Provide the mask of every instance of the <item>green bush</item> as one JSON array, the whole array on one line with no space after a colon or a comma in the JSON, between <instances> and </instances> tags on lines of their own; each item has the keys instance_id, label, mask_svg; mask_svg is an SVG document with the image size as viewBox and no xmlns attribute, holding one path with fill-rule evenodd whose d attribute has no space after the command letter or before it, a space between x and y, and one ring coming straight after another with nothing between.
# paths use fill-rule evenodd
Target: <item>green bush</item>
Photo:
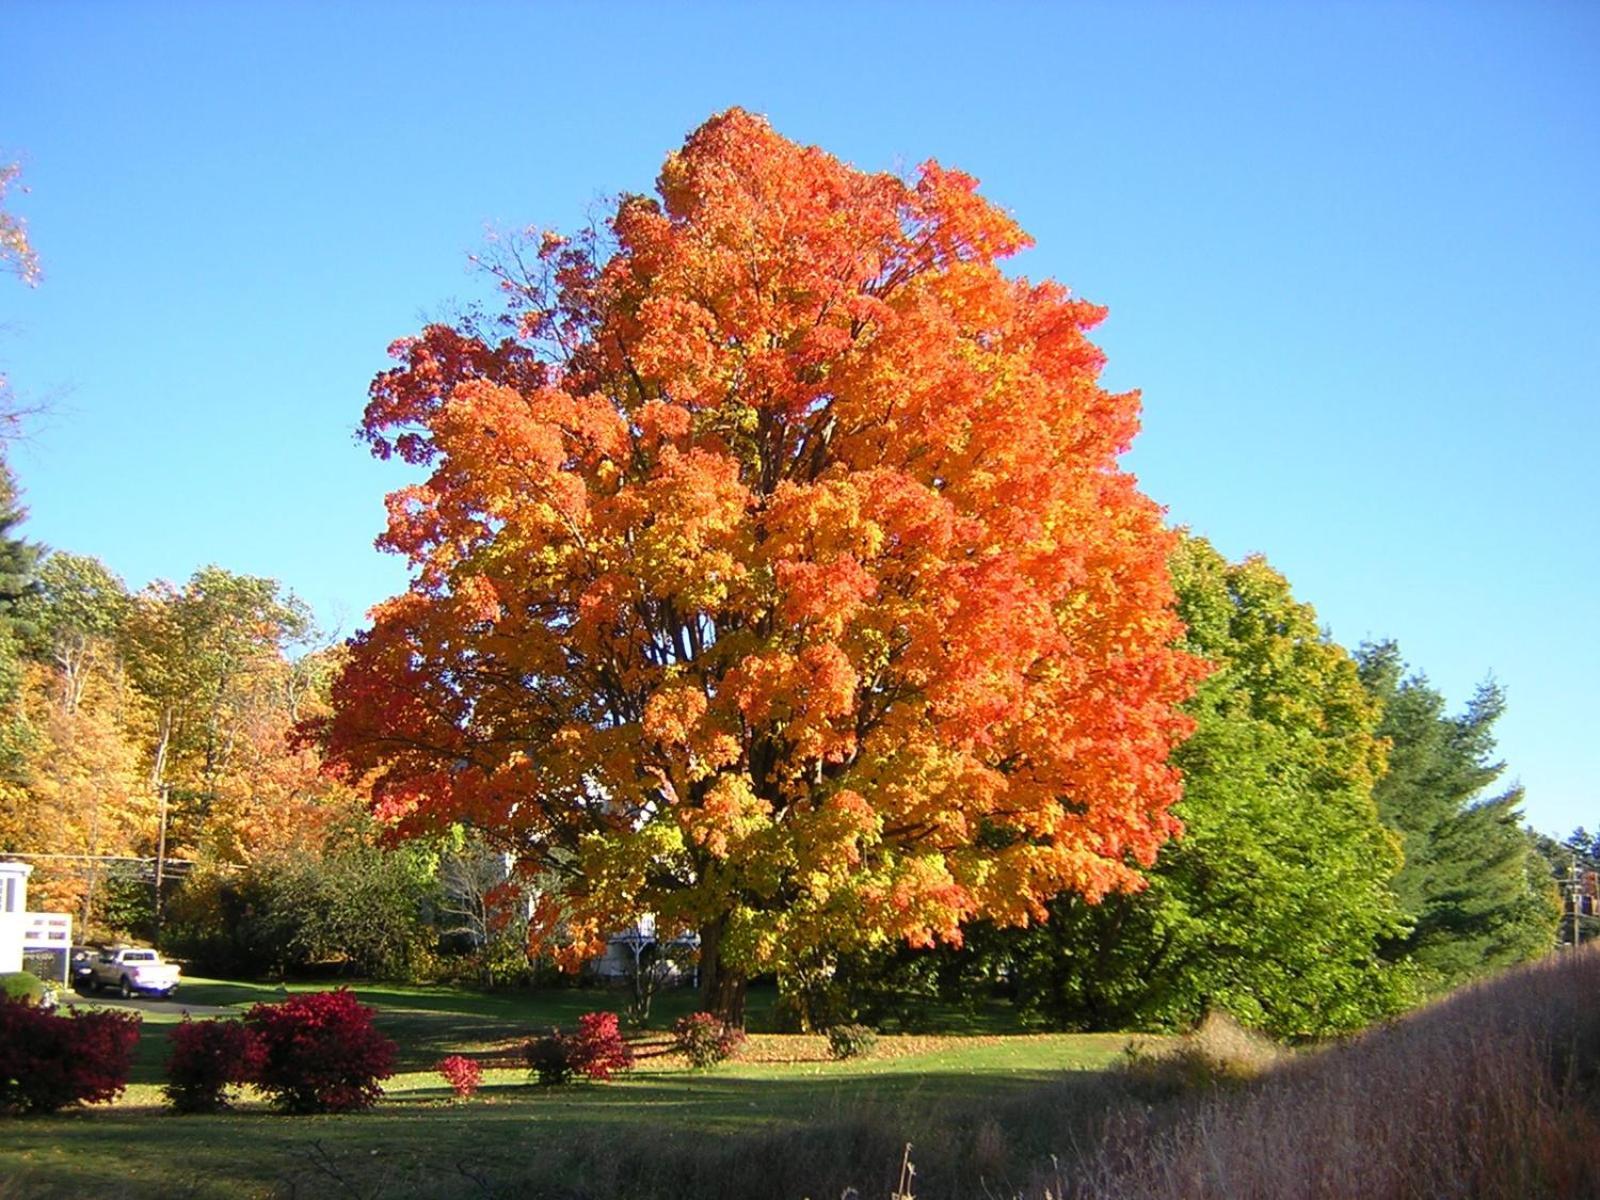
<instances>
[{"instance_id":1,"label":"green bush","mask_svg":"<svg viewBox=\"0 0 1600 1200\"><path fill-rule=\"evenodd\" d=\"M372 978L410 979L432 967L425 949L432 936L421 917L433 892L429 866L422 851L353 844L323 855L295 851L266 858L235 874L198 873L188 878L169 911L168 945L209 971L248 976L293 974L335 963L351 973Z\"/></svg>"},{"instance_id":2,"label":"green bush","mask_svg":"<svg viewBox=\"0 0 1600 1200\"><path fill-rule=\"evenodd\" d=\"M860 1024L840 1024L827 1029L827 1036L832 1057L841 1060L868 1056L877 1047L878 1035L871 1027Z\"/></svg>"},{"instance_id":3,"label":"green bush","mask_svg":"<svg viewBox=\"0 0 1600 1200\"><path fill-rule=\"evenodd\" d=\"M42 1002L50 990L47 984L31 973L24 971L0 973L0 991L6 1000L15 1000L23 1003L37 1006Z\"/></svg>"}]
</instances>

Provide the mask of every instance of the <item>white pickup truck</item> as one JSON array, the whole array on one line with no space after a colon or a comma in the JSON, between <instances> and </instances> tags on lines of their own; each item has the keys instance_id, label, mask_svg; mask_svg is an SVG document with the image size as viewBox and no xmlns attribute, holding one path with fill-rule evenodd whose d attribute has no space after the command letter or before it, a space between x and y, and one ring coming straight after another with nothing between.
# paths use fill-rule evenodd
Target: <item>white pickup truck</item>
<instances>
[{"instance_id":1,"label":"white pickup truck","mask_svg":"<svg viewBox=\"0 0 1600 1200\"><path fill-rule=\"evenodd\" d=\"M169 997L178 987L180 970L176 964L164 962L155 950L138 948L110 948L102 951L91 960L89 983L92 990L115 988L125 999L137 993L149 993Z\"/></svg>"}]
</instances>

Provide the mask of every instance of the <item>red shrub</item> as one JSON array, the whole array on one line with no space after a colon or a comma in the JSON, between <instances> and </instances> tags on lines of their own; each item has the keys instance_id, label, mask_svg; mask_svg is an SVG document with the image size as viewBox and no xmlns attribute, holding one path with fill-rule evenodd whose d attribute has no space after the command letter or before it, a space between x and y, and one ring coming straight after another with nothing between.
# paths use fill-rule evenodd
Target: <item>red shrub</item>
<instances>
[{"instance_id":1,"label":"red shrub","mask_svg":"<svg viewBox=\"0 0 1600 1200\"><path fill-rule=\"evenodd\" d=\"M264 1057L262 1045L251 1029L237 1020L192 1021L186 1014L183 1021L168 1033L173 1046L167 1065L168 1081L163 1090L169 1102L180 1112L214 1112L230 1107L230 1098L227 1089L231 1086L254 1081L258 1076Z\"/></svg>"},{"instance_id":2,"label":"red shrub","mask_svg":"<svg viewBox=\"0 0 1600 1200\"><path fill-rule=\"evenodd\" d=\"M617 1015L611 1012L592 1012L579 1017L579 1030L570 1040L572 1065L574 1070L596 1080L606 1081L616 1072L628 1070L633 1064L633 1053L620 1034Z\"/></svg>"},{"instance_id":3,"label":"red shrub","mask_svg":"<svg viewBox=\"0 0 1600 1200\"><path fill-rule=\"evenodd\" d=\"M442 1059L435 1065L435 1069L452 1088L458 1098L469 1099L476 1091L481 1084L482 1072L480 1064L473 1060L460 1055L452 1055Z\"/></svg>"},{"instance_id":4,"label":"red shrub","mask_svg":"<svg viewBox=\"0 0 1600 1200\"><path fill-rule=\"evenodd\" d=\"M140 1024L137 1014L107 1011L58 1016L19 1002L0 1001L0 1111L50 1112L76 1102L100 1102L114 1100L126 1087Z\"/></svg>"},{"instance_id":5,"label":"red shrub","mask_svg":"<svg viewBox=\"0 0 1600 1200\"><path fill-rule=\"evenodd\" d=\"M530 1040L524 1047L524 1056L541 1084L552 1085L569 1082L575 1072L599 1081L609 1080L614 1073L632 1068L633 1053L621 1036L616 1013L594 1012L579 1017L579 1030L573 1035L553 1028L548 1035Z\"/></svg>"},{"instance_id":6,"label":"red shrub","mask_svg":"<svg viewBox=\"0 0 1600 1200\"><path fill-rule=\"evenodd\" d=\"M358 1003L349 991L342 989L328 992L298 994L276 1004L256 1004L243 1019L259 1041L262 1058L256 1082L283 1109L292 1113L351 1111L371 1107L383 1095L379 1081L393 1075L396 1045L372 1026L373 1010Z\"/></svg>"},{"instance_id":7,"label":"red shrub","mask_svg":"<svg viewBox=\"0 0 1600 1200\"><path fill-rule=\"evenodd\" d=\"M674 1026L674 1036L677 1049L697 1068L709 1067L732 1057L745 1040L744 1031L725 1024L712 1013L698 1012L680 1019Z\"/></svg>"}]
</instances>

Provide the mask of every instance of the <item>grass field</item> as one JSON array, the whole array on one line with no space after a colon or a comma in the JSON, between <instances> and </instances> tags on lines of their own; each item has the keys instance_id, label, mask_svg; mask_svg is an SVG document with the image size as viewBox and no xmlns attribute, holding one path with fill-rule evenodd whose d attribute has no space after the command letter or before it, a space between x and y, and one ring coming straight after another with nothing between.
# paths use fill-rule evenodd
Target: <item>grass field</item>
<instances>
[{"instance_id":1,"label":"grass field","mask_svg":"<svg viewBox=\"0 0 1600 1200\"><path fill-rule=\"evenodd\" d=\"M694 1005L689 992L667 994L635 1046L641 1057L637 1070L609 1084L580 1083L556 1089L533 1087L516 1057L523 1039L556 1023L571 1028L583 1012L622 1005L617 993L563 990L533 994L481 994L454 989L356 986L356 995L379 1010L379 1024L401 1045L400 1073L386 1083L387 1099L372 1113L285 1118L252 1101L230 1115L178 1117L163 1109L159 1089L168 1033L179 1013L146 1011L132 1084L119 1103L51 1116L7 1121L0 1149L0 1196L74 1195L112 1189L120 1196L492 1195L515 1179L513 1194L606 1195L616 1183L608 1176L685 1148L737 1156L748 1141L840 1127L884 1129L883 1170L891 1170L895 1138L953 1110L982 1113L1064 1079L1091 1080L1126 1044L1125 1036L998 1033L884 1037L869 1059L833 1062L823 1037L753 1033L737 1061L706 1072L693 1072L670 1051L664 1028ZM283 996L277 987L197 980L186 983L178 1001L208 1015ZM431 1065L448 1053L466 1053L492 1065L477 1099L457 1103ZM967 1028L1005 1029L1013 1025L1004 1009L963 1021ZM753 1024L759 1029L764 1009L757 993Z\"/></svg>"},{"instance_id":2,"label":"grass field","mask_svg":"<svg viewBox=\"0 0 1600 1200\"><path fill-rule=\"evenodd\" d=\"M511 1063L523 1037L621 998L597 991L488 996L445 989L356 989L403 1048L401 1071L375 1111L347 1116L282 1117L254 1102L227 1116L177 1117L159 1106L163 1040L178 1011L153 1013L144 1030L135 1082L119 1104L0 1124L0 1200L104 1193L124 1197L548 1198L552 1200L889 1200L908 1144L917 1173L908 1192L919 1200L1390 1200L1469 1196L1479 1200L1587 1200L1600 1194L1600 949L1546 958L1461 991L1341 1043L1296 1053L1204 1042L1205 1030L1137 1059L1134 1071L1107 1070L1127 1041L1123 1035L1018 1034L1004 1009L966 1016L960 1035L884 1037L872 1058L833 1063L822 1038L755 1033L740 1060L709 1072L691 1072L664 1048L663 1030L693 999L672 995L638 1045L645 1055L637 1071L612 1083L538 1089ZM443 1053L460 1051L498 1066L475 1101L457 1104L429 1067ZM235 1011L277 990L202 981L185 988L187 1004Z\"/></svg>"}]
</instances>

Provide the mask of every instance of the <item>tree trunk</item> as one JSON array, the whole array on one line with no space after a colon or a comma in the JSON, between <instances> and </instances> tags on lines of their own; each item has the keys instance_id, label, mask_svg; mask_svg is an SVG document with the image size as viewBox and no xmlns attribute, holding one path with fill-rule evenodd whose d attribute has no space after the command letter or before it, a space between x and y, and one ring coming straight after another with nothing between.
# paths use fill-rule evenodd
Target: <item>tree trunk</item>
<instances>
[{"instance_id":1,"label":"tree trunk","mask_svg":"<svg viewBox=\"0 0 1600 1200\"><path fill-rule=\"evenodd\" d=\"M728 1026L743 1029L745 1021L746 979L742 973L733 970L724 962L721 952L721 944L726 918L719 918L702 926L700 933L700 992L701 1008L716 1015Z\"/></svg>"}]
</instances>

